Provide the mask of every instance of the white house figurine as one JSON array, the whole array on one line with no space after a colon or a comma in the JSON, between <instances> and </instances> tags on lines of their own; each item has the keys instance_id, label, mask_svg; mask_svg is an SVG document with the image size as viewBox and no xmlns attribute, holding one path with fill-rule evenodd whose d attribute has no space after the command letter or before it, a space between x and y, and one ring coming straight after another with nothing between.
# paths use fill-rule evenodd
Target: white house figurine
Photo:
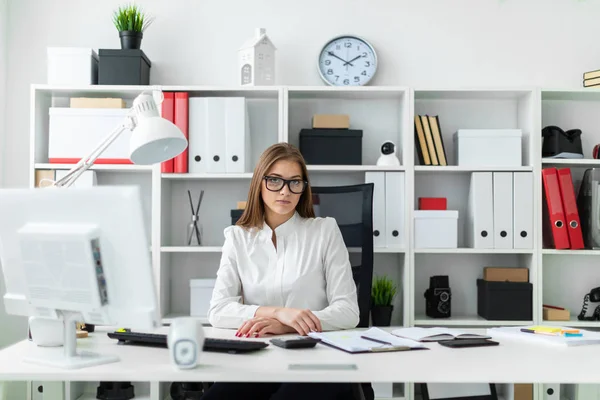
<instances>
[{"instance_id":1,"label":"white house figurine","mask_svg":"<svg viewBox=\"0 0 600 400\"><path fill-rule=\"evenodd\" d=\"M239 68L240 84L243 86L252 86L275 85L275 54L276 48L268 37L264 28L257 28L254 37L246 42L239 50Z\"/></svg>"}]
</instances>

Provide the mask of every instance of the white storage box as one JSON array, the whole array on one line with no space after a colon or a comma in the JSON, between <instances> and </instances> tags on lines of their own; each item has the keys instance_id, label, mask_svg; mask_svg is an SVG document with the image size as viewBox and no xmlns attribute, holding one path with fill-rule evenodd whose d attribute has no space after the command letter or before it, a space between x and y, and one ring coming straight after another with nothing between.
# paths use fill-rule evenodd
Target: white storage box
<instances>
[{"instance_id":1,"label":"white storage box","mask_svg":"<svg viewBox=\"0 0 600 400\"><path fill-rule=\"evenodd\" d=\"M457 248L458 244L457 236L458 236L458 210L414 210L415 248Z\"/></svg>"},{"instance_id":2,"label":"white storage box","mask_svg":"<svg viewBox=\"0 0 600 400\"><path fill-rule=\"evenodd\" d=\"M92 109L60 108L50 107L49 112L49 134L48 157L50 163L75 163L92 151L120 125L124 123L129 109ZM114 141L96 161L97 164L133 164L129 158L129 143L132 131L126 130Z\"/></svg>"},{"instance_id":3,"label":"white storage box","mask_svg":"<svg viewBox=\"0 0 600 400\"><path fill-rule=\"evenodd\" d=\"M522 166L522 131L519 129L460 129L453 135L456 164L460 166L479 167L511 167Z\"/></svg>"},{"instance_id":4,"label":"white storage box","mask_svg":"<svg viewBox=\"0 0 600 400\"><path fill-rule=\"evenodd\" d=\"M211 298L212 298L212 293L215 285L216 279L190 279L190 315L194 317L207 317Z\"/></svg>"},{"instance_id":5,"label":"white storage box","mask_svg":"<svg viewBox=\"0 0 600 400\"><path fill-rule=\"evenodd\" d=\"M49 47L47 50L47 76L48 84L55 85L88 85L97 84L98 80L98 55L93 49L89 48L65 47Z\"/></svg>"}]
</instances>

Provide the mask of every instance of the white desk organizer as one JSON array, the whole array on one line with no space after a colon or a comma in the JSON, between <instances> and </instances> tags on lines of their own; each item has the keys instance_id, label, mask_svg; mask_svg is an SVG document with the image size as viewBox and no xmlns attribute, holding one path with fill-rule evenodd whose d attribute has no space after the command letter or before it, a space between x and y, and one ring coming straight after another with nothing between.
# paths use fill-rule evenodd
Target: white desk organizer
<instances>
[{"instance_id":1,"label":"white desk organizer","mask_svg":"<svg viewBox=\"0 0 600 400\"><path fill-rule=\"evenodd\" d=\"M457 248L458 242L457 238L458 234L458 210L414 210L414 244L415 248Z\"/></svg>"},{"instance_id":2,"label":"white desk organizer","mask_svg":"<svg viewBox=\"0 0 600 400\"><path fill-rule=\"evenodd\" d=\"M519 129L460 129L453 135L455 159L458 166L484 167L509 167L522 166L522 131Z\"/></svg>"},{"instance_id":3,"label":"white desk organizer","mask_svg":"<svg viewBox=\"0 0 600 400\"><path fill-rule=\"evenodd\" d=\"M215 285L216 279L190 279L190 315L194 317L202 317L206 318L208 315L208 311L213 290Z\"/></svg>"},{"instance_id":4,"label":"white desk organizer","mask_svg":"<svg viewBox=\"0 0 600 400\"><path fill-rule=\"evenodd\" d=\"M90 85L97 84L98 80L98 55L93 49L89 48L65 47L49 47L47 50L47 78L48 84L59 85Z\"/></svg>"},{"instance_id":5,"label":"white desk organizer","mask_svg":"<svg viewBox=\"0 0 600 400\"><path fill-rule=\"evenodd\" d=\"M129 109L85 108L50 107L49 112L49 133L48 158L50 163L75 163L87 155L113 131L121 124L125 123ZM109 146L96 163L125 164L132 164L129 158L129 143L132 131L125 131Z\"/></svg>"}]
</instances>

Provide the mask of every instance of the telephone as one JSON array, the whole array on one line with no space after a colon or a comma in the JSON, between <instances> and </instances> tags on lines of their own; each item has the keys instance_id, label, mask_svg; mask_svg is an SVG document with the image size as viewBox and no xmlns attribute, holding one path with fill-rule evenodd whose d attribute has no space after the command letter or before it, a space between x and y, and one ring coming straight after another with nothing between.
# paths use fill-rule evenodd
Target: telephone
<instances>
[{"instance_id":1,"label":"telephone","mask_svg":"<svg viewBox=\"0 0 600 400\"><path fill-rule=\"evenodd\" d=\"M584 303L581 311L578 316L578 320L586 320L590 321L595 320L600 320L600 304L596 307L592 316L588 317L586 315L589 302L596 303L600 302L600 287L592 289L589 293L585 295L584 299Z\"/></svg>"}]
</instances>

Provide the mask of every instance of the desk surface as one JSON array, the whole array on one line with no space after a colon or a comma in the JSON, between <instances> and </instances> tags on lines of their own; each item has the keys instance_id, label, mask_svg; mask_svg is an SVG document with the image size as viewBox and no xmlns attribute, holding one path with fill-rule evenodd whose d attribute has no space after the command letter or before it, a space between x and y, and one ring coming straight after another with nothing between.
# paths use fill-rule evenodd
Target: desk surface
<instances>
[{"instance_id":1,"label":"desk surface","mask_svg":"<svg viewBox=\"0 0 600 400\"><path fill-rule=\"evenodd\" d=\"M597 370L597 361L600 357L600 345L573 347L562 347L545 344L534 345L513 340L502 339L497 347L450 349L435 343L426 343L430 350L426 350L371 354L351 354L320 344L311 349L287 350L272 345L256 353L240 355L207 352L202 354L201 366L191 370L179 370L170 365L168 349L118 345L106 335L106 330L96 330L90 337L78 340L78 349L118 355L122 360L116 363L76 370L63 370L21 362L22 357L33 352L62 351L62 348L41 348L26 340L17 343L0 351L0 381L16 380L65 381L150 381L159 382L182 381L270 381L383 382L486 382L509 383L600 383L600 376ZM289 370L289 364L315 364L322 365L335 364L356 365L356 370L327 369L323 370ZM233 330L223 330L208 327L204 329L207 337L235 338ZM267 341L271 338L251 339Z\"/></svg>"}]
</instances>

